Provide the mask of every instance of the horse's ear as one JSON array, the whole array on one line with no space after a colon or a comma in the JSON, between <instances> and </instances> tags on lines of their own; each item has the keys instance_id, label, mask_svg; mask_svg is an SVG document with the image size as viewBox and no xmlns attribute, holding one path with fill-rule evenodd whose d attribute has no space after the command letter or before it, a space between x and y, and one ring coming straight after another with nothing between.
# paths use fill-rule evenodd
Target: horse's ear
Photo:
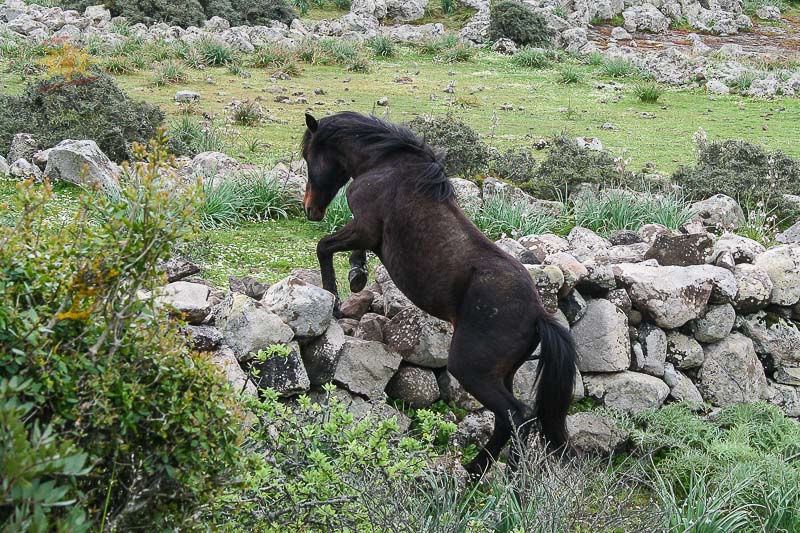
<instances>
[{"instance_id":1,"label":"horse's ear","mask_svg":"<svg viewBox=\"0 0 800 533\"><path fill-rule=\"evenodd\" d=\"M312 133L317 131L318 127L318 122L311 114L307 113L305 115L306 124L308 128Z\"/></svg>"}]
</instances>

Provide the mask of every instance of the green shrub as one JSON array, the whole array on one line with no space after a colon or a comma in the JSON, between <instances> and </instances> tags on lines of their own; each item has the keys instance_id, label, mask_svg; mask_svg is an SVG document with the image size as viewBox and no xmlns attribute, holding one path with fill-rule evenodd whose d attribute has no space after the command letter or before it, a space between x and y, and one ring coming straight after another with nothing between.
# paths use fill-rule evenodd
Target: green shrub
<instances>
[{"instance_id":1,"label":"green shrub","mask_svg":"<svg viewBox=\"0 0 800 533\"><path fill-rule=\"evenodd\" d=\"M551 65L550 59L545 51L539 48L531 47L526 47L521 49L512 56L512 63L521 67L542 69L547 68Z\"/></svg>"},{"instance_id":2,"label":"green shrub","mask_svg":"<svg viewBox=\"0 0 800 533\"><path fill-rule=\"evenodd\" d=\"M590 229L604 236L619 230L637 230L646 224L657 223L676 230L691 219L693 214L688 205L683 198L675 194L646 194L620 189L613 189L596 194L581 196L574 199L573 210L574 225Z\"/></svg>"},{"instance_id":3,"label":"green shrub","mask_svg":"<svg viewBox=\"0 0 800 533\"><path fill-rule=\"evenodd\" d=\"M533 181L536 175L537 162L529 151L523 150L510 149L494 158L492 162L493 169L499 177L516 184L524 184Z\"/></svg>"},{"instance_id":4,"label":"green shrub","mask_svg":"<svg viewBox=\"0 0 800 533\"><path fill-rule=\"evenodd\" d=\"M106 72L119 75L132 73L136 71L136 65L126 56L111 56L105 60L102 66Z\"/></svg>"},{"instance_id":5,"label":"green shrub","mask_svg":"<svg viewBox=\"0 0 800 533\"><path fill-rule=\"evenodd\" d=\"M20 401L33 386L30 380L22 381L17 375L9 379L0 379L0 464L3 468L0 477L0 524L4 531L88 531L90 524L86 523L84 510L75 504L75 491L68 481L70 477L85 476L89 470L86 466L87 454L78 452L71 441L59 438L50 424L42 426L32 412L33 404Z\"/></svg>"},{"instance_id":6,"label":"green shrub","mask_svg":"<svg viewBox=\"0 0 800 533\"><path fill-rule=\"evenodd\" d=\"M184 27L193 26L202 26L206 18L202 3L198 0L114 0L111 11L112 15L125 17L131 23L140 23L151 24L159 22L163 22Z\"/></svg>"},{"instance_id":7,"label":"green shrub","mask_svg":"<svg viewBox=\"0 0 800 533\"><path fill-rule=\"evenodd\" d=\"M527 5L511 0L501 0L491 5L490 9L489 38L494 41L505 37L512 40L519 45L545 46L550 44L552 35L543 16L536 13Z\"/></svg>"},{"instance_id":8,"label":"green shrub","mask_svg":"<svg viewBox=\"0 0 800 533\"><path fill-rule=\"evenodd\" d=\"M528 203L502 194L492 194L484 197L482 207L468 209L467 214L480 230L492 239L497 239L504 235L513 238L517 238L527 235L553 232L560 223L559 218L532 208Z\"/></svg>"},{"instance_id":9,"label":"green shrub","mask_svg":"<svg viewBox=\"0 0 800 533\"><path fill-rule=\"evenodd\" d=\"M188 75L186 71L179 62L172 60L168 60L156 65L152 81L155 86L162 86L172 84L184 83L188 81Z\"/></svg>"},{"instance_id":10,"label":"green shrub","mask_svg":"<svg viewBox=\"0 0 800 533\"><path fill-rule=\"evenodd\" d=\"M485 169L489 158L489 152L487 147L480 138L479 134L464 122L449 114L441 116L424 116L416 118L409 122L408 126L430 144L446 151L446 169L447 173L454 176L459 175L471 176Z\"/></svg>"},{"instance_id":11,"label":"green shrub","mask_svg":"<svg viewBox=\"0 0 800 533\"><path fill-rule=\"evenodd\" d=\"M198 219L204 228L213 228L230 226L245 220L260 221L287 217L290 212L294 213L299 211L295 201L290 198L284 185L276 178L267 172L254 171L233 176L207 176L203 182L202 195L203 201L198 210Z\"/></svg>"},{"instance_id":12,"label":"green shrub","mask_svg":"<svg viewBox=\"0 0 800 533\"><path fill-rule=\"evenodd\" d=\"M385 58L390 58L395 57L396 53L395 46L391 39L384 35L380 35L372 38L367 41L367 45L372 51L375 56Z\"/></svg>"},{"instance_id":13,"label":"green shrub","mask_svg":"<svg viewBox=\"0 0 800 533\"><path fill-rule=\"evenodd\" d=\"M603 71L605 75L614 78L620 78L629 77L635 75L637 71L637 69L631 61L625 58L617 57L610 58L606 58L603 63Z\"/></svg>"},{"instance_id":14,"label":"green shrub","mask_svg":"<svg viewBox=\"0 0 800 533\"><path fill-rule=\"evenodd\" d=\"M633 90L634 95L643 103L657 103L657 102L662 94L662 90L656 83L648 82L643 82L636 85Z\"/></svg>"},{"instance_id":15,"label":"green shrub","mask_svg":"<svg viewBox=\"0 0 800 533\"><path fill-rule=\"evenodd\" d=\"M131 141L144 142L153 137L163 118L163 113L156 106L146 103L132 101L115 83L112 78L104 74L97 74L66 80L57 76L29 83L21 96L0 96L0 152L7 154L12 136L22 131L34 134L44 147L53 146L65 139L93 139L107 156L117 162L129 158Z\"/></svg>"},{"instance_id":16,"label":"green shrub","mask_svg":"<svg viewBox=\"0 0 800 533\"><path fill-rule=\"evenodd\" d=\"M233 9L240 15L240 18L232 18L230 22L234 25L270 25L272 20L276 20L288 25L299 16L292 5L286 0L232 0Z\"/></svg>"},{"instance_id":17,"label":"green shrub","mask_svg":"<svg viewBox=\"0 0 800 533\"><path fill-rule=\"evenodd\" d=\"M764 202L768 208L782 207L782 194L796 194L800 189L800 160L794 159L779 151L770 153L760 146L749 142L730 140L722 142L711 142L700 146L698 160L694 167L680 167L673 177L673 181L684 188L687 195L693 199L704 199L722 191L737 195L745 206L755 207L758 202Z\"/></svg>"},{"instance_id":18,"label":"green shrub","mask_svg":"<svg viewBox=\"0 0 800 533\"><path fill-rule=\"evenodd\" d=\"M450 48L444 50L437 56L437 60L446 63L450 63L465 62L470 60L474 54L474 49L472 46L459 42L458 44Z\"/></svg>"},{"instance_id":19,"label":"green shrub","mask_svg":"<svg viewBox=\"0 0 800 533\"><path fill-rule=\"evenodd\" d=\"M582 73L576 67L568 65L562 68L559 74L559 81L564 84L574 84L579 82L582 77Z\"/></svg>"},{"instance_id":20,"label":"green shrub","mask_svg":"<svg viewBox=\"0 0 800 533\"><path fill-rule=\"evenodd\" d=\"M206 66L224 66L232 63L236 61L236 55L233 49L226 44L211 38L204 37L197 42L194 47L196 49Z\"/></svg>"},{"instance_id":21,"label":"green shrub","mask_svg":"<svg viewBox=\"0 0 800 533\"><path fill-rule=\"evenodd\" d=\"M204 122L192 116L188 112L184 112L181 117L170 124L169 131L169 148L176 155L184 155L193 156L206 151L224 152L227 145L224 134L211 122Z\"/></svg>"},{"instance_id":22,"label":"green shrub","mask_svg":"<svg viewBox=\"0 0 800 533\"><path fill-rule=\"evenodd\" d=\"M422 531L406 528L407 515L403 515L393 500L402 493L411 493L420 475L431 471L430 463L433 458L433 444L439 439L446 440L456 425L429 411L420 411L417 417L418 430L414 435L401 432L396 418L384 419L371 415L356 419L332 386L326 385L324 394L314 400L303 395L293 402L281 401L276 392L268 389L264 391L264 400L248 406L260 419L243 448L252 465L244 472L243 487L234 489L208 512L207 520L225 530L251 531Z\"/></svg>"},{"instance_id":23,"label":"green shrub","mask_svg":"<svg viewBox=\"0 0 800 533\"><path fill-rule=\"evenodd\" d=\"M0 227L0 351L0 380L16 378L32 384L18 394L18 401L32 406L24 424L30 432L49 423L54 433L72 441L79 453L87 454L91 472L62 478L97 530L150 530L177 529L196 509L214 499L223 478L238 464L237 442L240 437L242 416L237 400L218 369L206 356L187 351L178 324L151 298L142 298L142 291L152 291L165 282L158 263L169 257L172 244L187 237L194 214L194 190L179 190L167 185L169 174L162 139L146 155L142 146L134 151L143 164L128 167L115 194L96 193L82 197L76 216L67 222L49 219L52 188L20 184L13 206L14 223ZM65 466L75 471L82 463L70 452L63 457Z\"/></svg>"},{"instance_id":24,"label":"green shrub","mask_svg":"<svg viewBox=\"0 0 800 533\"><path fill-rule=\"evenodd\" d=\"M621 175L613 158L607 152L591 150L581 147L572 139L562 136L555 139L546 159L542 162L537 173L537 179L532 183L524 188L536 197L544 199L559 199L567 196L572 189L584 182L602 184L610 184L627 180L629 176Z\"/></svg>"},{"instance_id":25,"label":"green shrub","mask_svg":"<svg viewBox=\"0 0 800 533\"><path fill-rule=\"evenodd\" d=\"M254 101L245 101L238 104L232 109L231 118L235 124L245 126L255 126L262 120L264 113L260 105Z\"/></svg>"},{"instance_id":26,"label":"green shrub","mask_svg":"<svg viewBox=\"0 0 800 533\"><path fill-rule=\"evenodd\" d=\"M292 51L280 44L270 44L257 48L250 58L252 67L268 69L273 72L280 72L294 76L298 74L300 70L296 62L295 55Z\"/></svg>"}]
</instances>

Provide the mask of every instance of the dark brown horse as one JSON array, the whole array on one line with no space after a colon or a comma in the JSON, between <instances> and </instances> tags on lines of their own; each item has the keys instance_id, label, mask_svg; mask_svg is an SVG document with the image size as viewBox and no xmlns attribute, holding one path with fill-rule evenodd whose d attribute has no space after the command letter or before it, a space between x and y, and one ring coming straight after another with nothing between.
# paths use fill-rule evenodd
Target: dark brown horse
<instances>
[{"instance_id":1,"label":"dark brown horse","mask_svg":"<svg viewBox=\"0 0 800 533\"><path fill-rule=\"evenodd\" d=\"M308 182L303 205L308 219L320 221L337 192L352 178L346 197L354 218L339 231L320 240L317 249L324 289L337 294L332 254L351 250L350 289L357 293L366 284L365 249L376 253L399 289L419 308L454 325L447 368L463 387L495 415L495 427L489 442L467 469L474 474L481 474L506 444L515 430L523 439L537 421L543 436L553 449L566 445L565 420L573 389L576 356L572 336L544 308L531 277L522 264L504 252L475 227L455 202L454 191L444 171L443 157L406 128L353 112L345 112L318 120L307 114L302 154L308 165ZM542 344L538 368L538 388L533 408L529 408L512 394L515 371L529 358L538 344Z\"/></svg>"}]
</instances>

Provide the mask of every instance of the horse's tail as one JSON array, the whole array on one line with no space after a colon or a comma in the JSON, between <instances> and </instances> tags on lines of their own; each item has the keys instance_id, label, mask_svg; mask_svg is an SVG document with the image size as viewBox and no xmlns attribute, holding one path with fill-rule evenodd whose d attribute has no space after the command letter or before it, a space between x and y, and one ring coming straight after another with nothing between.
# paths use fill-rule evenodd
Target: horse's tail
<instances>
[{"instance_id":1,"label":"horse's tail","mask_svg":"<svg viewBox=\"0 0 800 533\"><path fill-rule=\"evenodd\" d=\"M577 355L573 338L569 330L561 324L550 314L546 314L538 320L541 353L538 364L536 381L538 385L535 401L535 414L539 421L543 435L551 448L558 449L567 444L566 416L572 397L576 371Z\"/></svg>"}]
</instances>

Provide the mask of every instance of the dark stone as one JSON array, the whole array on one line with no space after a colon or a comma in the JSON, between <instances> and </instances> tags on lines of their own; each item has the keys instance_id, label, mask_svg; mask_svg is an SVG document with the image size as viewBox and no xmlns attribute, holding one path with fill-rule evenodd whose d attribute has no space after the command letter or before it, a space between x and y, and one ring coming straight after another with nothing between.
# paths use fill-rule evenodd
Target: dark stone
<instances>
[{"instance_id":1,"label":"dark stone","mask_svg":"<svg viewBox=\"0 0 800 533\"><path fill-rule=\"evenodd\" d=\"M359 321L352 319L347 318L343 318L338 320L339 325L341 326L346 336L353 336L355 332L359 325Z\"/></svg>"},{"instance_id":2,"label":"dark stone","mask_svg":"<svg viewBox=\"0 0 800 533\"><path fill-rule=\"evenodd\" d=\"M681 266L702 265L706 264L706 260L711 254L713 246L713 239L707 234L673 234L661 233L655 239L652 246L646 255L644 259L656 259L661 266Z\"/></svg>"},{"instance_id":3,"label":"dark stone","mask_svg":"<svg viewBox=\"0 0 800 533\"><path fill-rule=\"evenodd\" d=\"M200 269L197 265L179 256L175 256L158 264L158 268L166 273L168 282L170 283L181 280L189 276L199 273Z\"/></svg>"},{"instance_id":4,"label":"dark stone","mask_svg":"<svg viewBox=\"0 0 800 533\"><path fill-rule=\"evenodd\" d=\"M613 245L629 245L644 242L640 235L637 232L629 230L620 230L611 234L608 238L609 242Z\"/></svg>"},{"instance_id":5,"label":"dark stone","mask_svg":"<svg viewBox=\"0 0 800 533\"><path fill-rule=\"evenodd\" d=\"M231 291L246 295L256 300L260 300L268 289L269 285L260 282L250 276L246 276L241 279L230 275L229 280L229 287Z\"/></svg>"},{"instance_id":6,"label":"dark stone","mask_svg":"<svg viewBox=\"0 0 800 533\"><path fill-rule=\"evenodd\" d=\"M188 343L194 350L201 351L212 351L218 349L221 345L223 338L223 334L215 327L199 325L188 325L183 330L187 337Z\"/></svg>"},{"instance_id":7,"label":"dark stone","mask_svg":"<svg viewBox=\"0 0 800 533\"><path fill-rule=\"evenodd\" d=\"M360 292L354 293L341 303L340 307L340 311L343 317L360 320L362 316L370 310L375 295L370 290L363 290Z\"/></svg>"},{"instance_id":8,"label":"dark stone","mask_svg":"<svg viewBox=\"0 0 800 533\"><path fill-rule=\"evenodd\" d=\"M353 336L360 339L373 341L384 342L384 336L383 329L385 325L389 320L387 317L373 313L365 313L361 319L357 327Z\"/></svg>"}]
</instances>

